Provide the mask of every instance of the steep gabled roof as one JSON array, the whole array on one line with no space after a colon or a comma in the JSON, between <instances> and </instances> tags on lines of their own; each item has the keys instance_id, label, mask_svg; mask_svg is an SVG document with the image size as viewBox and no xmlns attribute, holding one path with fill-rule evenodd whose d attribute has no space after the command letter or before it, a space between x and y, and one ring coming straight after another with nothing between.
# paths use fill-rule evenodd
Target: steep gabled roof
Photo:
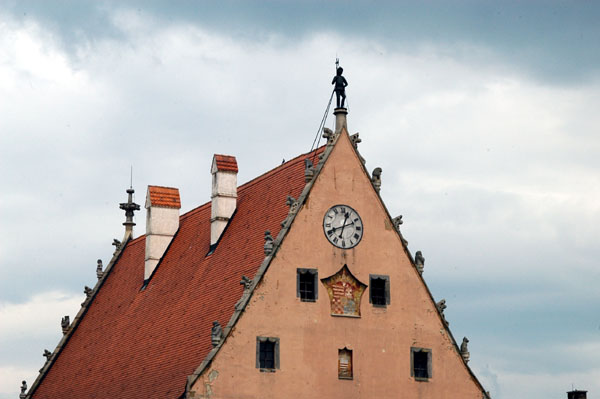
<instances>
[{"instance_id":1,"label":"steep gabled roof","mask_svg":"<svg viewBox=\"0 0 600 399\"><path fill-rule=\"evenodd\" d=\"M211 329L213 320L224 326L230 321L236 303L242 295L243 288L240 282L242 275L253 278L264 258L264 231L269 230L276 237L281 228L281 222L288 216L287 196L298 197L305 186L304 163L306 155L302 155L239 187L237 209L214 251L208 254L210 243L210 202L181 216L179 229L147 286L143 290L145 235L127 242L102 280L98 290L56 352L51 364L33 386L29 395L34 398L152 398L179 398L185 390L187 376L193 373L211 350ZM311 158L324 151L322 146Z\"/></svg>"}]
</instances>

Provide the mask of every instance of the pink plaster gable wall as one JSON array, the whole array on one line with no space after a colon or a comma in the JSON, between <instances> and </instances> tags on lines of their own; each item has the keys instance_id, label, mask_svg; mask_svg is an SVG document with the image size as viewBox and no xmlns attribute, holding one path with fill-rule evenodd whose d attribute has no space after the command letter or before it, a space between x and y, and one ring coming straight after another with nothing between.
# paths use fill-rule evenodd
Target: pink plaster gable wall
<instances>
[{"instance_id":1,"label":"pink plaster gable wall","mask_svg":"<svg viewBox=\"0 0 600 399\"><path fill-rule=\"evenodd\" d=\"M417 272L412 265L351 145L345 130L339 138L305 203L238 323L219 352L192 389L194 398L293 398L391 398L482 399L482 392L471 376L453 345ZM385 309L373 307L369 302L369 287L361 299L361 318L331 317L329 299L325 287L319 282L317 302L302 302L296 296L296 268L317 268L319 280L338 272L344 263L363 284L369 284L369 274L389 275L391 303ZM344 250L333 247L325 237L322 226L324 213L335 204L348 204L362 216L365 236L354 249ZM272 373L259 371L256 366L256 336L280 338L280 368ZM426 382L415 381L410 372L410 347L430 348L432 352L432 378ZM352 348L354 376L353 380L339 380L337 373L338 349Z\"/></svg>"}]
</instances>

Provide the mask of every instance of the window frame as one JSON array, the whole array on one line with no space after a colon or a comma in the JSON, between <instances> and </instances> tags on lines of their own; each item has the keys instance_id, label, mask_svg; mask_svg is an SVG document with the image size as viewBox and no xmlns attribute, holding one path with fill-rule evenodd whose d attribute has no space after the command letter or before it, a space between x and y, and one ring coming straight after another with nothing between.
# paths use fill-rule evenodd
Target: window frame
<instances>
[{"instance_id":1,"label":"window frame","mask_svg":"<svg viewBox=\"0 0 600 399\"><path fill-rule=\"evenodd\" d=\"M425 382L429 381L432 377L432 350L429 348L411 347L410 358L411 376L417 381ZM427 356L427 377L416 376L415 369L415 360L414 362L415 353L425 353Z\"/></svg>"},{"instance_id":2,"label":"window frame","mask_svg":"<svg viewBox=\"0 0 600 399\"><path fill-rule=\"evenodd\" d=\"M280 369L280 341L278 337L269 337L257 336L256 343L256 368L260 369L261 372L274 372L278 369ZM274 367L272 368L261 367L260 360L261 344L268 342L274 344Z\"/></svg>"},{"instance_id":3,"label":"window frame","mask_svg":"<svg viewBox=\"0 0 600 399\"><path fill-rule=\"evenodd\" d=\"M338 349L338 379L343 380L353 380L354 373L353 356L353 350L348 348L349 347L345 347L341 349ZM340 362L342 355L343 351L349 354L349 376L341 376Z\"/></svg>"},{"instance_id":4,"label":"window frame","mask_svg":"<svg viewBox=\"0 0 600 399\"><path fill-rule=\"evenodd\" d=\"M369 274L369 302L375 307L382 308L386 308L391 303L390 292L390 277L387 275ZM385 280L385 287L384 291L385 299L385 304L377 304L373 303L372 297L373 279Z\"/></svg>"},{"instance_id":5,"label":"window frame","mask_svg":"<svg viewBox=\"0 0 600 399\"><path fill-rule=\"evenodd\" d=\"M318 269L308 268L297 268L296 279L296 293L298 298L303 302L316 302L318 298ZM302 298L300 290L300 275L312 274L313 279L314 295L314 299L306 298Z\"/></svg>"}]
</instances>

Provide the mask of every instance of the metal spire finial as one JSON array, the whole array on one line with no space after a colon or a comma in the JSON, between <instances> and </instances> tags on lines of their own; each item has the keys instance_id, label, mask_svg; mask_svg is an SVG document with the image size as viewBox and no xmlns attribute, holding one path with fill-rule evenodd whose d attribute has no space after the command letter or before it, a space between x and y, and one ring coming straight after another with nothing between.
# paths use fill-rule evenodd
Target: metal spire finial
<instances>
[{"instance_id":1,"label":"metal spire finial","mask_svg":"<svg viewBox=\"0 0 600 399\"><path fill-rule=\"evenodd\" d=\"M126 190L128 197L128 203L120 203L119 208L125 211L126 220L123 224L125 227L125 239L122 241L125 242L127 237L128 236L133 234L133 228L136 224L133 220L134 215L134 211L140 210L140 205L133 202L133 195L135 191L132 187L132 179L130 188Z\"/></svg>"}]
</instances>

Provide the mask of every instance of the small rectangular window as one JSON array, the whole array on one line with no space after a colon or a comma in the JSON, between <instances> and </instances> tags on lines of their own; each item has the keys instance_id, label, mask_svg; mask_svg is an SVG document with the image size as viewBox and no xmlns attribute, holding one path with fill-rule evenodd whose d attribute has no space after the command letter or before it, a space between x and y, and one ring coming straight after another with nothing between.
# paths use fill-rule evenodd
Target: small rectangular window
<instances>
[{"instance_id":1,"label":"small rectangular window","mask_svg":"<svg viewBox=\"0 0 600 399\"><path fill-rule=\"evenodd\" d=\"M269 337L257 337L256 362L256 367L264 371L275 371L275 369L279 369L279 338Z\"/></svg>"},{"instance_id":2,"label":"small rectangular window","mask_svg":"<svg viewBox=\"0 0 600 399\"><path fill-rule=\"evenodd\" d=\"M304 302L313 302L317 300L318 294L318 284L317 286L318 274L317 269L311 269L297 268L297 296Z\"/></svg>"},{"instance_id":3,"label":"small rectangular window","mask_svg":"<svg viewBox=\"0 0 600 399\"><path fill-rule=\"evenodd\" d=\"M353 379L352 350L345 348L338 350L338 379Z\"/></svg>"},{"instance_id":4,"label":"small rectangular window","mask_svg":"<svg viewBox=\"0 0 600 399\"><path fill-rule=\"evenodd\" d=\"M417 348L412 347L411 350L411 375L418 381L426 381L432 377L432 369L431 360L432 362L431 349Z\"/></svg>"},{"instance_id":5,"label":"small rectangular window","mask_svg":"<svg viewBox=\"0 0 600 399\"><path fill-rule=\"evenodd\" d=\"M377 307L385 307L390 304L390 287L389 276L381 275L370 275L370 292L369 299L372 304Z\"/></svg>"}]
</instances>

